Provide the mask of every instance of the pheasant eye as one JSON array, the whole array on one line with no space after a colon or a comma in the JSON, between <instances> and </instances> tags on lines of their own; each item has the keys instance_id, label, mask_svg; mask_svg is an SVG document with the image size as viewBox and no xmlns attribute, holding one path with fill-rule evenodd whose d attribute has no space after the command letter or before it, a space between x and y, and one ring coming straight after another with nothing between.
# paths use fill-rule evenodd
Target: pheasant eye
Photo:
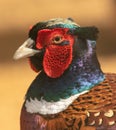
<instances>
[{"instance_id":1,"label":"pheasant eye","mask_svg":"<svg viewBox=\"0 0 116 130\"><path fill-rule=\"evenodd\" d=\"M54 42L52 43L60 44L63 40L62 36L55 36L52 41Z\"/></svg>"}]
</instances>

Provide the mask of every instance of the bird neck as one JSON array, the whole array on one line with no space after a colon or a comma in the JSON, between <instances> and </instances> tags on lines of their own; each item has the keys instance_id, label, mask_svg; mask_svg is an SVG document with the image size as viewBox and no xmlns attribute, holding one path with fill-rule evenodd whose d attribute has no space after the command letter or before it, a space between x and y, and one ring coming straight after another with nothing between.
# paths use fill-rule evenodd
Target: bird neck
<instances>
[{"instance_id":1,"label":"bird neck","mask_svg":"<svg viewBox=\"0 0 116 130\"><path fill-rule=\"evenodd\" d=\"M74 49L74 57L72 63L70 67L70 71L75 74L76 72L77 86L79 87L79 91L84 91L85 89L89 89L94 86L100 82L104 80L104 75L101 69L99 62L97 58L96 51L96 41L86 40L87 41L79 40L75 42L79 44L75 44ZM78 48L78 52L77 50Z\"/></svg>"},{"instance_id":2,"label":"bird neck","mask_svg":"<svg viewBox=\"0 0 116 130\"><path fill-rule=\"evenodd\" d=\"M76 56L72 62L71 67L70 65L69 71L71 71L72 75L75 75L76 76L75 80L76 78L76 87L80 93L81 92L87 90L88 90L94 86L98 84L104 80L104 75L100 67L100 65L97 58L96 53L91 53L93 54L89 54L83 55L83 54ZM89 51L88 53L90 53Z\"/></svg>"},{"instance_id":3,"label":"bird neck","mask_svg":"<svg viewBox=\"0 0 116 130\"><path fill-rule=\"evenodd\" d=\"M58 78L52 78L48 77L44 71L45 70L41 71L41 72L32 83L26 95L26 99L30 100L31 97L33 99L36 98L39 100L43 99L44 100L49 102L54 101L54 102L58 101L62 99L66 99L76 94L78 95L82 93L90 90L90 89L104 80L104 75L100 67L95 51L95 43L92 43L88 41L89 42L85 45L86 44L77 44L77 47L74 47L74 53L72 62L69 67L63 74L63 75ZM83 49L84 47L85 49L85 50ZM78 46L78 50L77 48Z\"/></svg>"}]
</instances>

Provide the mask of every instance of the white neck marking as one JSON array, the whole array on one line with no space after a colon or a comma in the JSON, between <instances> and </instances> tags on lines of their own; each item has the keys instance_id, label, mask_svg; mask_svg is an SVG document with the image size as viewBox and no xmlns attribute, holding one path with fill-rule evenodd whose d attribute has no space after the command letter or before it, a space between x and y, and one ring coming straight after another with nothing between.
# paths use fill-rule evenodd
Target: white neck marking
<instances>
[{"instance_id":1,"label":"white neck marking","mask_svg":"<svg viewBox=\"0 0 116 130\"><path fill-rule=\"evenodd\" d=\"M38 113L43 115L52 114L56 114L65 110L71 103L81 95L89 91L85 91L83 92L82 92L78 94L76 94L66 99L61 99L60 101L54 102L50 101L52 102L48 102L42 99L39 101L37 98L33 99L30 98L30 101L26 100L25 104L26 110L27 112L32 113Z\"/></svg>"}]
</instances>

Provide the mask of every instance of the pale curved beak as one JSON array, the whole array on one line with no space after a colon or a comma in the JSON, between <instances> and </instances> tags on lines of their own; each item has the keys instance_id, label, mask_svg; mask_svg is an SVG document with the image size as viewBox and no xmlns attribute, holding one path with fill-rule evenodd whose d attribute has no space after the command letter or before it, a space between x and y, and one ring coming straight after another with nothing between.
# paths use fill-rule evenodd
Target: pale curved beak
<instances>
[{"instance_id":1,"label":"pale curved beak","mask_svg":"<svg viewBox=\"0 0 116 130\"><path fill-rule=\"evenodd\" d=\"M41 50L37 50L33 49L32 48L35 42L33 42L35 41L30 38L28 38L16 51L13 57L13 59L18 60L19 59L28 57L33 56L36 54L41 52Z\"/></svg>"}]
</instances>

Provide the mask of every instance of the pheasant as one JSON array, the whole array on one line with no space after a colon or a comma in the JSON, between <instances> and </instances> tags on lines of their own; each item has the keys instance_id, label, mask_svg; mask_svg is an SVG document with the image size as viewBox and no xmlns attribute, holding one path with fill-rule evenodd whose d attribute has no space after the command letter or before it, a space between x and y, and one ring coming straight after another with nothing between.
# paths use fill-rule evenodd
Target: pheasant
<instances>
[{"instance_id":1,"label":"pheasant","mask_svg":"<svg viewBox=\"0 0 116 130\"><path fill-rule=\"evenodd\" d=\"M17 50L14 55L14 59L19 59L24 57L28 58L30 66L35 72L39 73L35 79L34 79L26 93L24 103L22 107L20 121L20 129L23 130L116 130L116 74L112 73L103 73L100 66L96 53L96 41L98 37L98 30L95 26L85 27L81 27L75 22L70 18L65 19L61 18L57 18L55 19L51 19L47 21L39 22L30 28L29 32L29 36L27 40Z\"/></svg>"}]
</instances>

